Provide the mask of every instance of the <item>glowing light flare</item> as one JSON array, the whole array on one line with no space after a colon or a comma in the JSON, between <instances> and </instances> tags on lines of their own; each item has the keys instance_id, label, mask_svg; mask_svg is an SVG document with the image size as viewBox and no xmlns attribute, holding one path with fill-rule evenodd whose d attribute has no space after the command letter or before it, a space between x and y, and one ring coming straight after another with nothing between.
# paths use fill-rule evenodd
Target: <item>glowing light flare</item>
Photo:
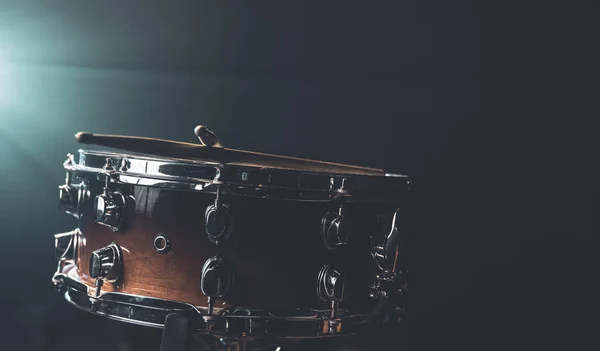
<instances>
[{"instance_id":1,"label":"glowing light flare","mask_svg":"<svg viewBox=\"0 0 600 351\"><path fill-rule=\"evenodd\" d=\"M9 52L4 48L0 47L0 118L7 116L9 110L17 109L18 101L24 98L19 91L19 87L23 80L23 70L21 66L17 65L10 60Z\"/></svg>"},{"instance_id":2,"label":"glowing light flare","mask_svg":"<svg viewBox=\"0 0 600 351\"><path fill-rule=\"evenodd\" d=\"M6 51L0 48L0 106L4 105L8 102L9 98L10 80L10 68L8 63Z\"/></svg>"}]
</instances>

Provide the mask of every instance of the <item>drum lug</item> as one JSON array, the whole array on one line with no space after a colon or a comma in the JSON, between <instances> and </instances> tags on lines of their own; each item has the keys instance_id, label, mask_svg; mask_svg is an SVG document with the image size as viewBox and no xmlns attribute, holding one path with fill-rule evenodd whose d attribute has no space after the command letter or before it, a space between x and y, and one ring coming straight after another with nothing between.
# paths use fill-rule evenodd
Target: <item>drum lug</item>
<instances>
[{"instance_id":1,"label":"drum lug","mask_svg":"<svg viewBox=\"0 0 600 351\"><path fill-rule=\"evenodd\" d=\"M317 293L320 299L324 301L339 301L343 300L344 292L344 280L342 274L338 271L334 269L329 265L323 265L318 274L317 281Z\"/></svg>"},{"instance_id":2,"label":"drum lug","mask_svg":"<svg viewBox=\"0 0 600 351\"><path fill-rule=\"evenodd\" d=\"M68 232L55 234L55 257L57 261L72 261L76 259L77 255L77 249L80 238L82 234L78 228Z\"/></svg>"},{"instance_id":3,"label":"drum lug","mask_svg":"<svg viewBox=\"0 0 600 351\"><path fill-rule=\"evenodd\" d=\"M374 242L372 250L372 256L380 272L387 274L396 272L399 268L406 268L399 262L404 262L406 259L405 254L406 234L406 230L401 230L400 226L402 221L401 216L402 214L400 209L397 209L393 216L390 232L384 236L383 241L379 238L372 238Z\"/></svg>"},{"instance_id":4,"label":"drum lug","mask_svg":"<svg viewBox=\"0 0 600 351\"><path fill-rule=\"evenodd\" d=\"M114 283L118 281L121 275L123 267L122 252L120 246L115 243L111 243L110 245L92 252L89 264L89 276L98 280L106 280L107 282Z\"/></svg>"},{"instance_id":5,"label":"drum lug","mask_svg":"<svg viewBox=\"0 0 600 351\"><path fill-rule=\"evenodd\" d=\"M330 315L332 319L336 317L339 302L343 300L344 296L345 282L342 273L334 269L329 265L323 265L320 270L317 277L317 294L320 299L324 301L331 301L331 308Z\"/></svg>"},{"instance_id":6,"label":"drum lug","mask_svg":"<svg viewBox=\"0 0 600 351\"><path fill-rule=\"evenodd\" d=\"M81 215L81 206L85 192L85 186L83 182L79 184L72 184L72 180L71 169L75 163L73 154L68 153L66 161L62 164L67 170L65 177L65 184L59 186L59 207L69 214L78 219Z\"/></svg>"},{"instance_id":7,"label":"drum lug","mask_svg":"<svg viewBox=\"0 0 600 351\"><path fill-rule=\"evenodd\" d=\"M125 211L127 204L126 198L122 193L110 191L109 186L110 177L109 174L114 171L111 158L106 158L106 164L103 169L104 173L106 173L105 184L102 194L95 197L94 206L96 214L95 222L101 225L109 227L112 230L116 232L123 228L125 221Z\"/></svg>"},{"instance_id":8,"label":"drum lug","mask_svg":"<svg viewBox=\"0 0 600 351\"><path fill-rule=\"evenodd\" d=\"M214 244L218 245L228 240L231 235L233 227L233 216L228 204L223 203L220 199L220 188L217 188L215 202L206 208L204 217L205 231L210 241Z\"/></svg>"},{"instance_id":9,"label":"drum lug","mask_svg":"<svg viewBox=\"0 0 600 351\"><path fill-rule=\"evenodd\" d=\"M340 204L339 210L337 212L328 212L323 216L321 224L321 234L324 246L329 250L333 250L340 246L347 245L351 239L353 232L353 223L350 217L344 214L343 204Z\"/></svg>"},{"instance_id":10,"label":"drum lug","mask_svg":"<svg viewBox=\"0 0 600 351\"><path fill-rule=\"evenodd\" d=\"M126 199L124 195L118 192L111 192L105 187L103 194L97 196L94 203L94 206L96 210L96 217L95 222L101 225L109 227L113 231L117 232L123 228L124 220L124 210L126 206Z\"/></svg>"},{"instance_id":11,"label":"drum lug","mask_svg":"<svg viewBox=\"0 0 600 351\"><path fill-rule=\"evenodd\" d=\"M89 273L90 277L96 279L95 293L93 297L89 297L94 311L98 306L100 301L98 299L100 295L102 287L105 281L112 283L116 283L120 278L122 273L123 267L122 251L119 245L114 243L91 253L89 264Z\"/></svg>"},{"instance_id":12,"label":"drum lug","mask_svg":"<svg viewBox=\"0 0 600 351\"><path fill-rule=\"evenodd\" d=\"M212 316L215 300L223 297L228 293L230 288L233 283L233 273L222 257L215 256L208 259L203 266L200 284L202 293L208 297L208 314Z\"/></svg>"},{"instance_id":13,"label":"drum lug","mask_svg":"<svg viewBox=\"0 0 600 351\"><path fill-rule=\"evenodd\" d=\"M386 313L391 313L389 308L392 304L396 310L401 310L403 297L407 289L406 268L406 258L407 232L405 226L405 220L401 217L404 213L398 208L393 215L390 231L383 238L371 237L374 242L372 252L375 263L379 271L369 288L369 296L377 302L372 312L371 319L376 320Z\"/></svg>"}]
</instances>

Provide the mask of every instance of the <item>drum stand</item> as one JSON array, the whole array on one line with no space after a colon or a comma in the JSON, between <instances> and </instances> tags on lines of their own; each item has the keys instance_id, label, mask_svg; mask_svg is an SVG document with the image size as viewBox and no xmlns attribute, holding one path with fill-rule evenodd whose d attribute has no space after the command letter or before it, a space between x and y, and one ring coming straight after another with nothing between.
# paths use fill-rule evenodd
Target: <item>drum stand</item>
<instances>
[{"instance_id":1,"label":"drum stand","mask_svg":"<svg viewBox=\"0 0 600 351\"><path fill-rule=\"evenodd\" d=\"M172 313L166 316L163 332L160 351L245 351L256 350L264 351L277 349L278 344L266 345L262 347L256 347L249 348L245 340L240 341L234 340L226 340L222 338L212 342L208 341L199 334L190 333L190 327L188 318L182 314L176 313Z\"/></svg>"},{"instance_id":2,"label":"drum stand","mask_svg":"<svg viewBox=\"0 0 600 351\"><path fill-rule=\"evenodd\" d=\"M190 328L187 317L178 313L172 313L166 316L163 332L160 351L211 351L215 350L232 351L245 351L244 348L233 348L228 345L223 345L226 347L211 347L211 345L200 337L196 337L190 332Z\"/></svg>"}]
</instances>

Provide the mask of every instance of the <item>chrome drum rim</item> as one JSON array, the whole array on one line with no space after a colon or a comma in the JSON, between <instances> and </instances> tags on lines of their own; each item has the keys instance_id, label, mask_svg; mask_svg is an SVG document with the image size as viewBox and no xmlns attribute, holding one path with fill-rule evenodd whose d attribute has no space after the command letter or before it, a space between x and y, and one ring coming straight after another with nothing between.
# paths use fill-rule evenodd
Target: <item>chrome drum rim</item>
<instances>
[{"instance_id":1,"label":"chrome drum rim","mask_svg":"<svg viewBox=\"0 0 600 351\"><path fill-rule=\"evenodd\" d=\"M329 201L339 198L350 201L385 203L395 203L407 194L410 184L407 176L398 174L372 175L355 175L313 172L256 167L223 165L218 163L153 157L141 155L100 151L79 150L79 162L64 163L65 169L81 179L97 180L99 175L106 175L115 183L157 187L179 190L215 193L219 187L223 194L262 198L269 198L300 201ZM116 167L109 171L104 168L108 160Z\"/></svg>"},{"instance_id":2,"label":"chrome drum rim","mask_svg":"<svg viewBox=\"0 0 600 351\"><path fill-rule=\"evenodd\" d=\"M163 328L166 317L172 313L179 313L187 317L197 333L232 339L307 339L348 336L379 326L367 313L356 313L341 309L335 318L329 317L329 310L286 311L287 313L275 313L263 310L244 308L230 308L222 309L213 314L207 314L205 310L187 303L122 293L108 292L96 298L89 295L86 286L65 275L54 276L65 291L64 296L68 302L83 311L114 320L148 327Z\"/></svg>"}]
</instances>

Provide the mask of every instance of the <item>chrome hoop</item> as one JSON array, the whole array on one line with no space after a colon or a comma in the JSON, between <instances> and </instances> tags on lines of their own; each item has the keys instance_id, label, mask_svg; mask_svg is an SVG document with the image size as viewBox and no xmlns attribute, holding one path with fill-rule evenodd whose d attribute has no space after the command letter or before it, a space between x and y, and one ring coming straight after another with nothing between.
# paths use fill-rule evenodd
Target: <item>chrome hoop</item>
<instances>
[{"instance_id":1,"label":"chrome hoop","mask_svg":"<svg viewBox=\"0 0 600 351\"><path fill-rule=\"evenodd\" d=\"M104 174L116 183L166 188L175 190L198 191L214 194L219 186L225 195L235 195L259 198L270 198L301 201L328 201L342 197L348 201L394 203L408 191L409 183L407 176L397 174L373 175L359 175L333 174L269 168L262 168L243 166L224 166L216 163L185 160L155 158L146 156L104 152L79 150L79 163L64 164L65 169L79 177L95 179L98 174ZM106 164L108 158L113 165L121 165L108 174L103 168Z\"/></svg>"},{"instance_id":2,"label":"chrome hoop","mask_svg":"<svg viewBox=\"0 0 600 351\"><path fill-rule=\"evenodd\" d=\"M348 311L340 310L339 316L333 319L329 317L328 311L295 311L296 315L276 315L268 311L236 308L224 309L213 315L202 312L194 306L186 303L119 293L106 293L98 298L91 297L85 292L68 285L65 294L65 298L68 302L82 310L111 319L144 326L159 328L163 328L165 320L168 314L177 312L189 318L196 331L201 334L208 334L219 337L251 339L262 339L266 338L285 339L319 338L352 335L359 330L363 330L369 325L368 314L352 314Z\"/></svg>"}]
</instances>

